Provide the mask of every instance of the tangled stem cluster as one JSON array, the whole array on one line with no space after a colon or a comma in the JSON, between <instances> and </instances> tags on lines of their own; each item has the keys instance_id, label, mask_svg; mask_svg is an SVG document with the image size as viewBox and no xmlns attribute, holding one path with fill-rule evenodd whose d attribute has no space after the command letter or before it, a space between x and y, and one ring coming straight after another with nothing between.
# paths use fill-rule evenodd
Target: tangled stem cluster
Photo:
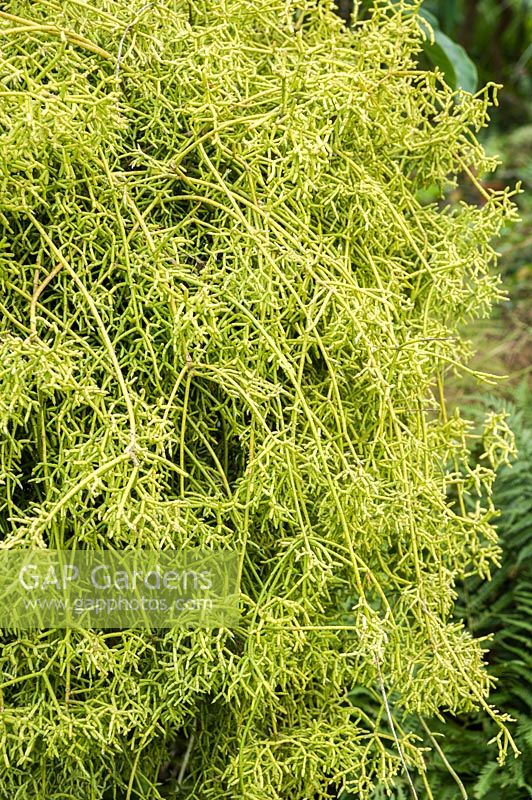
<instances>
[{"instance_id":1,"label":"tangled stem cluster","mask_svg":"<svg viewBox=\"0 0 532 800\"><path fill-rule=\"evenodd\" d=\"M491 240L514 213L510 191L484 190L477 176L494 168L474 136L486 122L491 88L474 95L450 90L440 73L422 70L417 62L425 35L414 5L380 3L347 29L323 0L170 0L135 6L115 0L13 0L1 10L0 144L1 295L0 382L1 548L227 548L240 553L241 624L234 630L4 632L1 658L0 797L153 800L166 795L201 800L317 800L347 790L364 799L401 770L423 771L423 741L410 730L407 719L483 707L498 723L501 759L513 744L502 714L490 707L482 647L452 616L455 579L472 572L487 575L498 554L490 495L496 467L513 448L503 414L486 419L484 462L470 465L471 427L458 413L446 414L444 375L465 369L470 347L460 334L462 322L487 314L500 295ZM448 205L444 196L460 174L469 176L480 202ZM441 194L439 202L422 202L428 188Z\"/></svg>"}]
</instances>

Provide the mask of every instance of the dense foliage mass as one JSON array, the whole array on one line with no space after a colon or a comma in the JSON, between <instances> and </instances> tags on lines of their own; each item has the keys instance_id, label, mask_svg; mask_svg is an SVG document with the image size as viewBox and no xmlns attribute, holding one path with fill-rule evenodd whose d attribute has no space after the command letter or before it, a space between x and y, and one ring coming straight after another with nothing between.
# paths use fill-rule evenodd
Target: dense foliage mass
<instances>
[{"instance_id":1,"label":"dense foliage mass","mask_svg":"<svg viewBox=\"0 0 532 800\"><path fill-rule=\"evenodd\" d=\"M0 174L2 325L0 344L1 547L225 547L241 553L242 623L237 630L3 632L0 733L1 798L109 800L174 796L211 800L319 800L346 789L363 799L401 770L424 772L423 750L404 718L483 708L497 726L501 758L513 743L501 715L488 705L482 643L451 618L457 577L488 574L498 555L491 490L496 468L513 448L503 412L485 417L483 457L473 467L468 456L474 435L467 421L444 410L445 372L464 369L470 350L459 334L462 322L486 314L500 294L490 242L513 212L510 193L484 190L475 176L494 167L474 137L487 118L487 95L451 91L439 74L416 67L427 31L412 6L377 4L369 17L347 29L326 3L289 0L174 0L135 8L112 0L11 1L1 11L0 143L5 157ZM459 172L468 175L483 202L469 205L422 204L428 188L444 193ZM364 689L372 704L357 707L352 688Z\"/></svg>"},{"instance_id":2,"label":"dense foliage mass","mask_svg":"<svg viewBox=\"0 0 532 800\"><path fill-rule=\"evenodd\" d=\"M501 513L497 525L502 551L501 565L489 583L473 575L460 585L454 613L462 616L470 630L476 635L494 634L489 644L490 672L499 679L496 689L492 694L492 701L508 710L516 720L515 737L523 756L501 767L485 744L484 730L494 734L494 725L477 713L437 726L445 736L445 754L461 777L470 796L482 800L496 800L503 795L508 800L524 800L532 795L532 625L532 497L530 491L530 478L532 474L532 397L523 382L511 403L492 397L486 398L475 413L482 413L487 406L496 411L507 410L511 414L508 421L514 433L518 456L511 467L504 466L498 475L494 488L493 500ZM441 800L452 800L456 795L456 785L436 754L429 769L434 794Z\"/></svg>"},{"instance_id":3,"label":"dense foliage mass","mask_svg":"<svg viewBox=\"0 0 532 800\"><path fill-rule=\"evenodd\" d=\"M527 381L523 381L508 400L483 392L468 398L468 411L473 420L481 421L488 410L509 413L508 422L513 432L518 455L500 469L494 486L493 500L500 513L496 523L501 549L501 564L489 581L474 574L457 583L457 597L452 616L463 619L466 628L476 636L491 636L486 642L488 670L498 681L490 696L491 702L508 711L516 722L512 726L516 743L522 754L520 758L508 760L502 767L497 761L495 750L486 746L486 740L496 733L496 723L481 712L473 711L454 717L447 714L431 723L431 730L415 715L408 716L404 723L421 737L430 748L425 754L426 778L435 799L446 800L469 797L478 800L527 800L532 794L532 693L529 688L532 680L532 549L531 542L532 520L532 499L529 489L532 470L532 406ZM377 786L370 800L406 800L412 796L407 777L402 773L396 777L390 794L384 786ZM356 702L371 707L371 699L365 691L356 691ZM419 797L425 797L425 789L421 775L413 778ZM477 463L482 452L473 446L471 454L472 464ZM356 794L346 794L341 800L355 800Z\"/></svg>"}]
</instances>

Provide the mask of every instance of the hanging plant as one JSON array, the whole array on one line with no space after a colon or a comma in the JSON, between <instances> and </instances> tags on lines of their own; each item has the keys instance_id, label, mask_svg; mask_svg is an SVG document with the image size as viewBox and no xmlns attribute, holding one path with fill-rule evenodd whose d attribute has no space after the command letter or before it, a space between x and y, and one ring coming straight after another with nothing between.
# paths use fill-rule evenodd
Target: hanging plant
<instances>
[{"instance_id":1,"label":"hanging plant","mask_svg":"<svg viewBox=\"0 0 532 800\"><path fill-rule=\"evenodd\" d=\"M49 630L3 633L0 731L1 797L43 800L184 797L206 800L318 800L347 790L367 799L375 785L389 786L398 772L424 771L423 743L401 723L405 712L423 717L482 709L497 723L500 759L515 748L503 714L490 706L482 645L452 618L457 577L489 574L499 555L491 493L496 468L513 449L503 414L486 419L486 458L473 469L468 458L474 432L465 418L444 409L445 374L465 370L471 348L461 334L463 322L487 314L501 294L491 241L514 214L510 191L485 190L477 177L495 167L475 138L488 119L488 93L450 88L441 72L417 68L429 31L411 5L377 3L368 17L346 28L327 2L283 0L172 0L135 7L112 0L12 1L1 10L0 140L4 157L0 173L1 248L0 437L2 548L220 548L239 552L242 617L237 629L147 631ZM462 173L473 183L483 203L450 205L444 197ZM358 708L350 692L356 688L370 699ZM422 204L427 188L440 199Z\"/></svg>"}]
</instances>

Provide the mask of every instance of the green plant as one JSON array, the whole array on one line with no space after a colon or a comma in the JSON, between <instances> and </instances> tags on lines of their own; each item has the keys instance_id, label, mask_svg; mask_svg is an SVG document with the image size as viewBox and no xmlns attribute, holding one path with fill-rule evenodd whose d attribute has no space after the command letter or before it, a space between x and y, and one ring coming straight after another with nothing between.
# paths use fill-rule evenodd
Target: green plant
<instances>
[{"instance_id":1,"label":"green plant","mask_svg":"<svg viewBox=\"0 0 532 800\"><path fill-rule=\"evenodd\" d=\"M478 89L478 75L475 63L471 60L463 47L458 43L447 36L440 28L438 18L432 14L423 6L420 10L420 14L430 25L429 37L424 46L424 52L430 63L441 69L448 84L453 88L461 88L472 93Z\"/></svg>"},{"instance_id":2,"label":"green plant","mask_svg":"<svg viewBox=\"0 0 532 800\"><path fill-rule=\"evenodd\" d=\"M111 0L12 1L0 13L2 46L0 215L5 230L1 248L0 439L2 547L226 547L240 552L242 622L237 630L2 632L1 798L122 800L168 796L215 800L316 800L347 790L369 798L375 786L390 787L397 772L425 774L423 743L402 715L456 714L482 708L496 725L499 761L516 749L505 719L487 700L492 681L483 664L483 644L452 618L456 579L469 574L488 575L499 556L491 492L496 469L513 450L504 414L487 415L484 436L486 459L471 468L469 454L477 435L459 414L448 417L443 398L446 373L465 370L470 347L460 336L462 321L486 314L501 295L491 241L514 212L510 190L485 190L475 176L495 167L475 138L487 119L488 93L455 92L437 72L417 68L427 29L410 5L377 3L369 17L346 29L328 3L281 0L211 0L130 6ZM444 192L464 170L485 203L447 207L418 201L427 186ZM354 686L372 698L369 712L348 697Z\"/></svg>"},{"instance_id":3,"label":"green plant","mask_svg":"<svg viewBox=\"0 0 532 800\"><path fill-rule=\"evenodd\" d=\"M498 682L491 701L507 710L516 720L516 739L524 755L503 771L482 745L482 737L491 731L488 720L472 717L464 719L461 725L453 725L445 731L445 738L454 767L462 776L474 798L493 800L503 794L509 800L524 800L532 794L532 653L532 544L530 535L532 528L532 498L530 494L532 471L532 420L529 390L524 382L516 393L514 403L493 397L484 397L472 411L480 417L487 409L509 413L509 422L515 434L518 456L511 466L501 468L494 489L494 500L501 513L497 525L502 548L501 565L490 582L469 578L460 589L456 612L467 620L468 627L475 636L493 633L488 656L491 674L497 677ZM441 797L453 797L451 788L439 774Z\"/></svg>"},{"instance_id":4,"label":"green plant","mask_svg":"<svg viewBox=\"0 0 532 800\"><path fill-rule=\"evenodd\" d=\"M515 437L518 454L512 465L501 467L494 488L493 499L500 511L497 527L502 550L500 567L489 581L472 576L460 584L454 613L456 617L465 619L469 630L476 636L491 635L487 657L490 674L498 680L491 696L491 701L509 712L515 720L516 741L523 755L502 769L485 746L485 740L497 732L485 715L469 714L432 723L433 733L445 757L459 776L469 797L479 800L495 800L502 795L509 800L526 800L532 793L532 646L532 627L530 622L532 606L532 499L530 495L530 484L532 473L532 420L529 389L525 382L514 393L513 401L504 400L494 395L478 395L468 406L471 416L480 422L487 411L507 414ZM456 780L433 748L432 753L426 756L427 774L432 790L439 800L451 800L458 796ZM404 778L394 786L393 796L397 799L407 796L408 787ZM410 726L416 727L416 719L410 719ZM434 747L433 741L426 740L428 745ZM376 792L374 800L381 796Z\"/></svg>"},{"instance_id":5,"label":"green plant","mask_svg":"<svg viewBox=\"0 0 532 800\"><path fill-rule=\"evenodd\" d=\"M529 121L531 108L530 99L532 87L530 66L532 62L532 6L530 0L423 0L420 7L420 13L430 24L435 34L424 43L424 54L428 62L442 69L449 85L475 91L477 84L477 66L480 72L480 85L492 82L503 85L501 111L495 112L498 126L512 129L516 121L523 123ZM348 24L354 9L359 13L360 3L353 0L337 0L338 12ZM362 6L371 8L371 0L362 0Z\"/></svg>"},{"instance_id":6,"label":"green plant","mask_svg":"<svg viewBox=\"0 0 532 800\"><path fill-rule=\"evenodd\" d=\"M473 94L478 87L478 78L476 66L460 43L452 39L441 29L438 15L430 10L433 6L426 2L417 5L412 3L412 9L414 13L418 13L426 23L427 36L423 45L423 54L426 62L423 66L432 65L441 70L448 85L453 89L460 88ZM349 26L352 20L355 9L360 13L359 5L351 0L337 0L338 13ZM373 3L369 0L362 5L367 13L371 13Z\"/></svg>"},{"instance_id":7,"label":"green plant","mask_svg":"<svg viewBox=\"0 0 532 800\"><path fill-rule=\"evenodd\" d=\"M445 35L463 47L478 68L481 82L494 81L505 86L502 95L502 113L497 114L497 122L502 127L512 127L515 120L529 121L531 108L530 100L532 85L530 68L532 61L532 6L530 0L424 0L423 9L437 19Z\"/></svg>"}]
</instances>

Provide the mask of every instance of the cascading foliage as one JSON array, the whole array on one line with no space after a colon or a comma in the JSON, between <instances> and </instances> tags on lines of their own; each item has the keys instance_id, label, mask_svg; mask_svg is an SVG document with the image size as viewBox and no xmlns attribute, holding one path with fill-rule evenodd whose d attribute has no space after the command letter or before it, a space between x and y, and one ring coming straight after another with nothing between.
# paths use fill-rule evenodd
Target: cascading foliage
<instances>
[{"instance_id":1,"label":"cascading foliage","mask_svg":"<svg viewBox=\"0 0 532 800\"><path fill-rule=\"evenodd\" d=\"M0 519L2 548L226 548L240 552L242 619L236 630L107 631L79 630L3 631L1 656L0 797L12 800L154 800L161 796L202 800L318 800L349 791L368 799L375 784L390 785L398 771L424 771L424 743L404 724L407 713L430 717L482 708L498 723L501 760L513 743L502 714L490 707L482 646L452 617L455 579L467 574L487 575L498 555L491 490L496 468L513 448L503 413L486 417L484 466L470 467L471 426L444 405L444 375L464 369L471 349L460 333L463 322L486 314L501 295L490 242L514 212L510 191L485 190L477 177L495 166L475 140L495 91L453 92L439 75L417 64L426 30L413 5L380 3L348 29L321 0L171 0L143 5L109 0L11 0L0 11L1 280ZM443 198L460 173L469 177L480 202L448 205ZM428 188L441 191L441 202L423 203ZM353 689L367 697L358 707Z\"/></svg>"}]
</instances>

